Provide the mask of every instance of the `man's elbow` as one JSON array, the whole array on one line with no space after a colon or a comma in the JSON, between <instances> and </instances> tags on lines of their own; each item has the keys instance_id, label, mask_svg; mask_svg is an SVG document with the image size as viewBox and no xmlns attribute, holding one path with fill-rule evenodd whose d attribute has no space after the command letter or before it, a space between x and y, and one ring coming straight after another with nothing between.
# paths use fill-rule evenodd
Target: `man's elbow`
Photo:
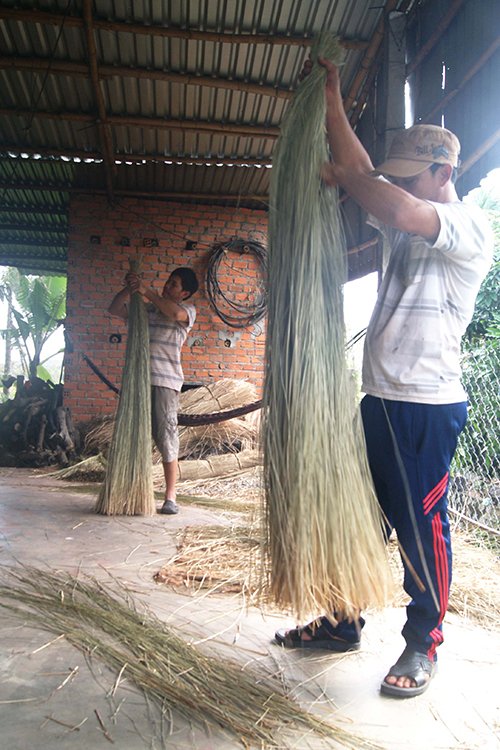
<instances>
[{"instance_id":1,"label":"man's elbow","mask_svg":"<svg viewBox=\"0 0 500 750\"><path fill-rule=\"evenodd\" d=\"M434 242L438 237L440 229L440 221L438 213L432 205L427 203L415 211L409 212L405 217L404 212L400 211L396 212L399 216L397 222L393 225L408 233L422 237L430 242Z\"/></svg>"},{"instance_id":2,"label":"man's elbow","mask_svg":"<svg viewBox=\"0 0 500 750\"><path fill-rule=\"evenodd\" d=\"M107 308L107 312L112 316L117 317L123 320L127 320L127 313L125 309L116 309L111 305Z\"/></svg>"}]
</instances>

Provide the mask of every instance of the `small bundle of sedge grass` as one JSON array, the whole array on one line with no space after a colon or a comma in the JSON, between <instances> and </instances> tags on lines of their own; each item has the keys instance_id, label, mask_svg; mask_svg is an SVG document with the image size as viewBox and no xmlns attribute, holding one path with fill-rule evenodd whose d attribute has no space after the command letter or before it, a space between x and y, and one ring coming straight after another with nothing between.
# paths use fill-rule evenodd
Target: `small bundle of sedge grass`
<instances>
[{"instance_id":1,"label":"small bundle of sedge grass","mask_svg":"<svg viewBox=\"0 0 500 750\"><path fill-rule=\"evenodd\" d=\"M100 488L95 511L105 515L153 515L156 511L152 472L151 401L149 335L146 308L140 292L135 292L131 295L128 317L128 335L120 395L113 435L109 451L106 476ZM138 261L130 260L130 272L138 273Z\"/></svg>"},{"instance_id":2,"label":"small bundle of sedge grass","mask_svg":"<svg viewBox=\"0 0 500 750\"><path fill-rule=\"evenodd\" d=\"M381 606L386 599L391 578L384 546L381 517L368 466L355 385L346 364L342 285L346 280L346 254L337 191L321 184L321 165L328 160L325 126L325 69L316 62L309 76L300 84L285 119L273 159L270 198L269 259L269 292L263 437L265 497L265 554L267 586L274 603L293 612L300 622L312 614L332 613L354 619L365 606ZM338 63L342 54L336 38L327 33L320 35L312 49L313 62L319 55Z\"/></svg>"}]
</instances>

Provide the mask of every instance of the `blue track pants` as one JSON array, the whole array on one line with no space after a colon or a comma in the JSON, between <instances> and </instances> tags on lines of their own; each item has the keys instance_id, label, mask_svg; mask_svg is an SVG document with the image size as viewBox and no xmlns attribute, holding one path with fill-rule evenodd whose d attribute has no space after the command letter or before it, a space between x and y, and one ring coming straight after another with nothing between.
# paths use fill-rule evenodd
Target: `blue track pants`
<instances>
[{"instance_id":1,"label":"blue track pants","mask_svg":"<svg viewBox=\"0 0 500 750\"><path fill-rule=\"evenodd\" d=\"M369 462L378 499L387 520L389 534L394 527L403 550L404 588L412 600L407 608L407 619L402 634L409 645L427 653L434 660L436 647L443 641L442 622L447 608L452 569L452 558L447 503L449 468L456 448L458 436L464 427L467 417L467 404L433 405L384 400L366 395L360 403Z\"/></svg>"}]
</instances>

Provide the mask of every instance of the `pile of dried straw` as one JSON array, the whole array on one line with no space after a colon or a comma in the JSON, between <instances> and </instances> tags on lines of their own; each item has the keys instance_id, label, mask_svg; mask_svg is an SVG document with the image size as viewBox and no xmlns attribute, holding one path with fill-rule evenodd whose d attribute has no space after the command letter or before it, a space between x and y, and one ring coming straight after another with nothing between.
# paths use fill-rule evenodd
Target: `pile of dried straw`
<instances>
[{"instance_id":1,"label":"pile of dried straw","mask_svg":"<svg viewBox=\"0 0 500 750\"><path fill-rule=\"evenodd\" d=\"M243 449L256 447L259 437L260 409L246 415L217 423L191 427L179 426L179 459L203 458L208 455L239 451ZM257 401L257 389L253 384L243 380L225 378L210 384L191 389L180 394L179 413L190 415L204 415L231 410ZM84 438L84 450L86 454L99 453L107 455L114 428L114 417L108 416L92 423ZM156 462L161 460L158 453L154 451Z\"/></svg>"}]
</instances>

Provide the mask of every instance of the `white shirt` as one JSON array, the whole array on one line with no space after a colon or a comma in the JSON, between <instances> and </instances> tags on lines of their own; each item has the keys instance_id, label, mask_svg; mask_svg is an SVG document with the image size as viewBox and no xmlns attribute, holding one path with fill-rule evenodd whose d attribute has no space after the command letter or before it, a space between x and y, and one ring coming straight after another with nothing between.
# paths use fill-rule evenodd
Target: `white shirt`
<instances>
[{"instance_id":1,"label":"white shirt","mask_svg":"<svg viewBox=\"0 0 500 750\"><path fill-rule=\"evenodd\" d=\"M465 401L467 397L460 380L460 349L461 339L473 315L476 296L491 264L493 255L493 233L485 215L479 207L458 201L451 203L433 203L440 218L440 232L434 244L416 235L409 235L381 224L371 217L369 222L383 233L391 248L390 257L372 317L368 327L364 349L362 390L368 394L386 399L431 404L455 403Z\"/></svg>"},{"instance_id":2,"label":"white shirt","mask_svg":"<svg viewBox=\"0 0 500 750\"><path fill-rule=\"evenodd\" d=\"M181 363L181 350L189 331L193 326L196 316L196 312L193 304L179 303L186 310L189 319L188 323L180 323L168 318L152 305L148 307L148 314L150 343L151 385L170 388L180 393L184 379Z\"/></svg>"}]
</instances>

